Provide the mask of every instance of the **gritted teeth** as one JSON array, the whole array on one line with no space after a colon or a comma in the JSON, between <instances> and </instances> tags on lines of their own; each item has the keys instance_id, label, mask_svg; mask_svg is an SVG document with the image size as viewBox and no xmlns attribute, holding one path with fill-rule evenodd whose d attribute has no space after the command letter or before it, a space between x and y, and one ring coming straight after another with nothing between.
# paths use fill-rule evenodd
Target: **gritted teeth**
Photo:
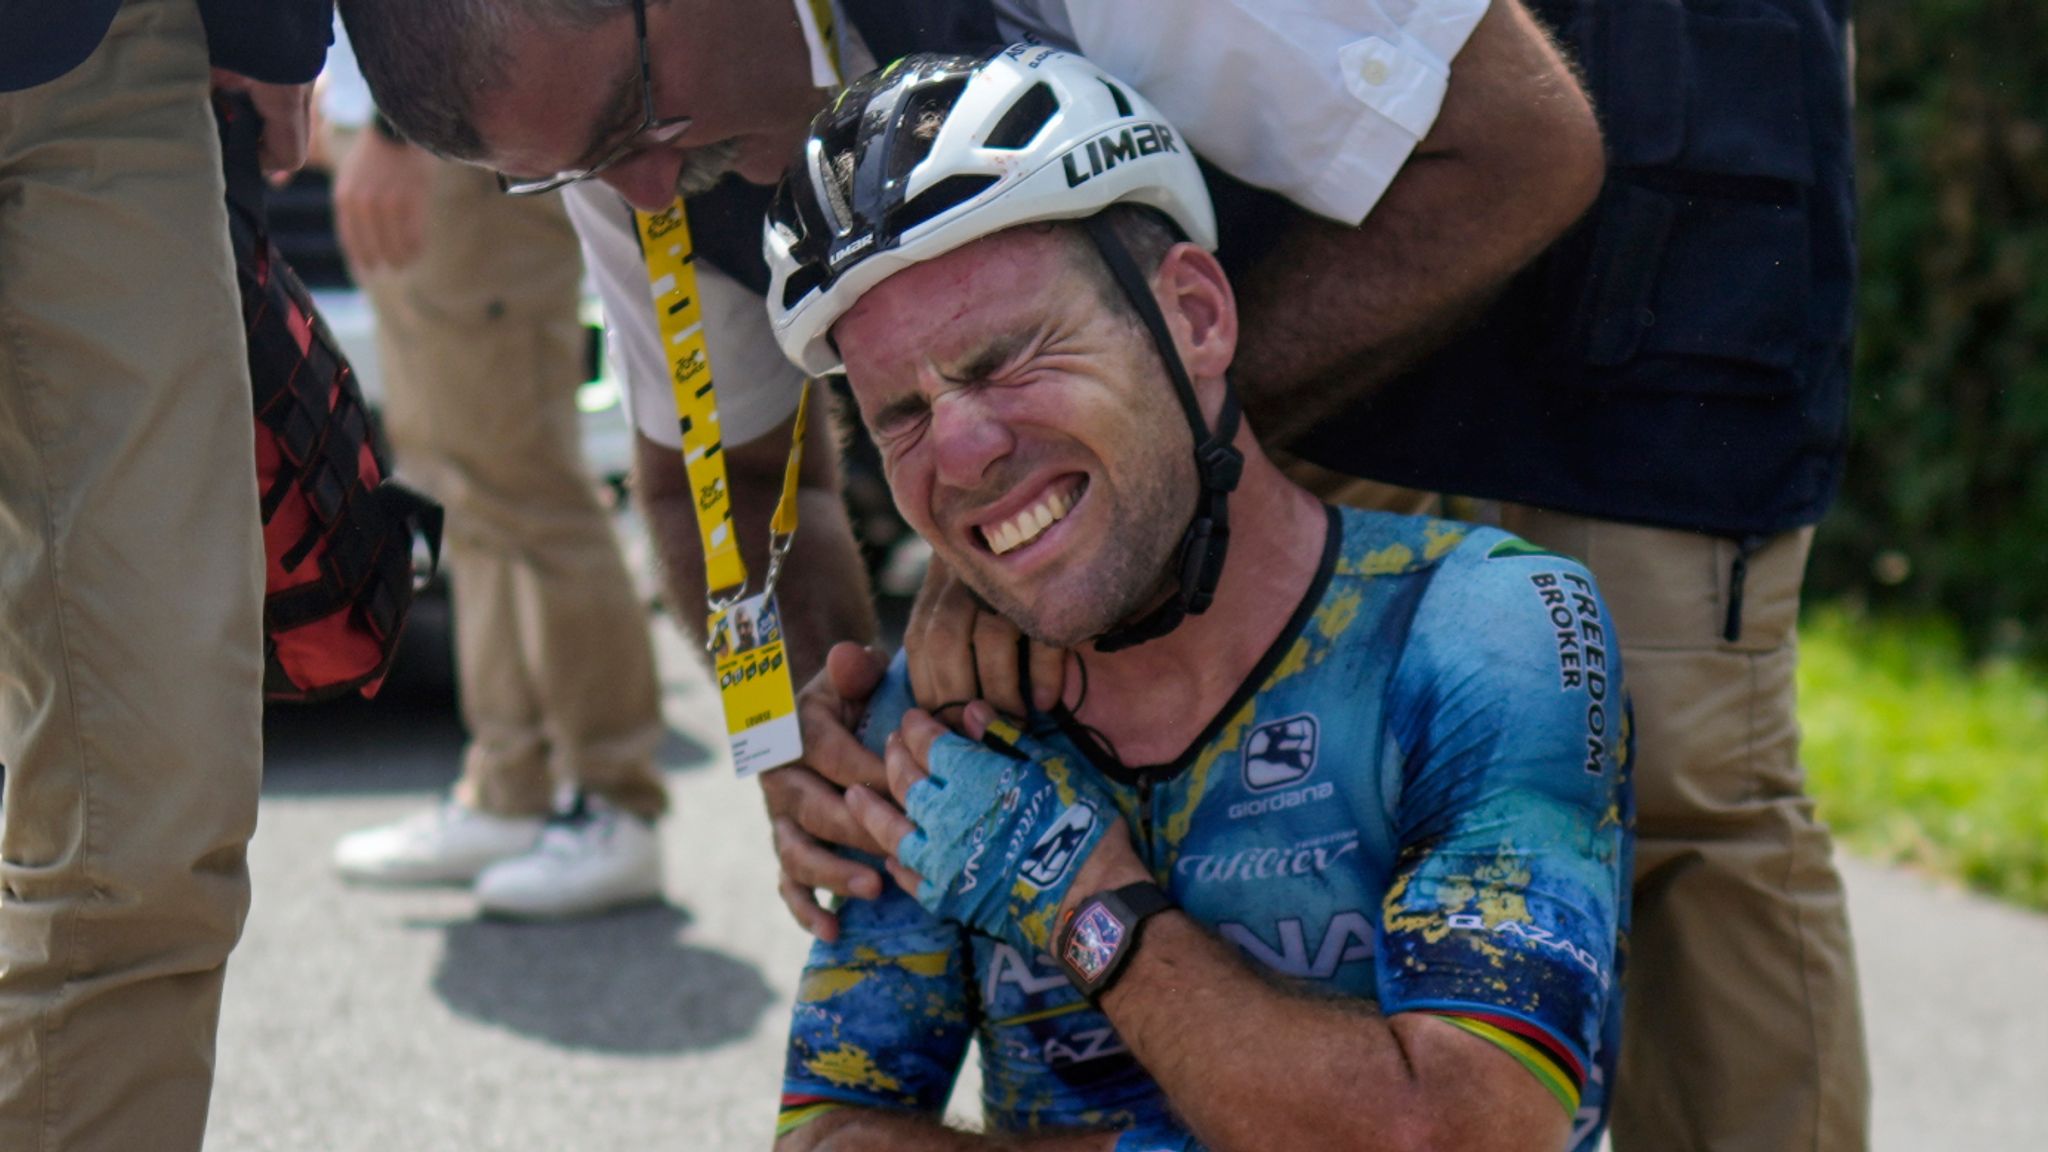
<instances>
[{"instance_id":1,"label":"gritted teeth","mask_svg":"<svg viewBox=\"0 0 2048 1152\"><path fill-rule=\"evenodd\" d=\"M1035 539L1053 524L1064 518L1073 507L1080 490L1078 486L1062 485L1050 491L1036 503L997 525L985 526L980 530L985 544L997 555L1005 554Z\"/></svg>"}]
</instances>

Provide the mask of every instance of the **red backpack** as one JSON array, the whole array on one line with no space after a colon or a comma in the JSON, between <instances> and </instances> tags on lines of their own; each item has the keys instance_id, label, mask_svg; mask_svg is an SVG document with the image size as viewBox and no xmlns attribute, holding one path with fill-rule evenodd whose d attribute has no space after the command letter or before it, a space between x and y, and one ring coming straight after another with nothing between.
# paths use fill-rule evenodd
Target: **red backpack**
<instances>
[{"instance_id":1,"label":"red backpack","mask_svg":"<svg viewBox=\"0 0 2048 1152\"><path fill-rule=\"evenodd\" d=\"M267 566L264 611L266 697L313 701L355 692L374 697L390 667L415 594L414 541L421 538L437 566L442 512L431 500L391 480L353 373L302 284L268 237L258 153L262 121L245 97L215 94L227 178L229 223L246 330L255 409L256 461Z\"/></svg>"}]
</instances>

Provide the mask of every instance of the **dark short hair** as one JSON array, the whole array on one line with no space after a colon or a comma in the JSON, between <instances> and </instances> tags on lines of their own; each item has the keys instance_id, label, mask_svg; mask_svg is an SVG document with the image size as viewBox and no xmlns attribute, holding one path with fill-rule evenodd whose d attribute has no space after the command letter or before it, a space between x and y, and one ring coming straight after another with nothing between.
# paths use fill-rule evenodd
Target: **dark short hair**
<instances>
[{"instance_id":1,"label":"dark short hair","mask_svg":"<svg viewBox=\"0 0 2048 1152\"><path fill-rule=\"evenodd\" d=\"M456 160L478 160L484 155L484 143L474 125L474 97L502 82L507 62L506 40L512 30L525 26L584 28L600 23L629 7L632 0L339 0L338 6L359 63L380 113L407 139L429 151Z\"/></svg>"},{"instance_id":2,"label":"dark short hair","mask_svg":"<svg viewBox=\"0 0 2048 1152\"><path fill-rule=\"evenodd\" d=\"M1147 206L1130 203L1117 203L1099 213L1129 253L1140 272L1148 278L1156 272L1168 251L1185 239L1176 225L1163 213ZM1076 250L1077 265L1089 278L1105 306L1134 323L1140 322L1135 306L1086 233L1077 224L1070 226Z\"/></svg>"}]
</instances>

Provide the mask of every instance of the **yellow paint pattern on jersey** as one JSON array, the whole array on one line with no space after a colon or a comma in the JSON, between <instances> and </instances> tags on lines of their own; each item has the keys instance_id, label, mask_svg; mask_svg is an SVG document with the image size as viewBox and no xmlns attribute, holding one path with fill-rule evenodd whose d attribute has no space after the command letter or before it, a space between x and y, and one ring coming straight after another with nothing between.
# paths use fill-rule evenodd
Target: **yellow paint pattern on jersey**
<instances>
[{"instance_id":1,"label":"yellow paint pattern on jersey","mask_svg":"<svg viewBox=\"0 0 2048 1152\"><path fill-rule=\"evenodd\" d=\"M1469 535L1469 526L1452 521L1432 520L1424 528L1425 537L1424 558L1429 561L1435 561L1453 549Z\"/></svg>"},{"instance_id":2,"label":"yellow paint pattern on jersey","mask_svg":"<svg viewBox=\"0 0 2048 1152\"><path fill-rule=\"evenodd\" d=\"M1367 576L1395 575L1411 570L1415 564L1415 553L1406 543L1395 542L1377 550L1367 553L1359 562L1358 573Z\"/></svg>"},{"instance_id":3,"label":"yellow paint pattern on jersey","mask_svg":"<svg viewBox=\"0 0 2048 1152\"><path fill-rule=\"evenodd\" d=\"M1327 642L1334 643L1356 620L1363 601L1363 593L1353 588L1344 592L1333 594L1325 605L1318 609L1313 621L1315 629ZM1318 652L1313 663L1320 663L1324 653Z\"/></svg>"},{"instance_id":4,"label":"yellow paint pattern on jersey","mask_svg":"<svg viewBox=\"0 0 2048 1152\"><path fill-rule=\"evenodd\" d=\"M798 1001L806 1003L817 1003L829 1000L853 989L867 979L868 973L862 969L849 967L816 969L807 972L800 985Z\"/></svg>"},{"instance_id":5,"label":"yellow paint pattern on jersey","mask_svg":"<svg viewBox=\"0 0 2048 1152\"><path fill-rule=\"evenodd\" d=\"M937 977L945 974L951 955L948 951L905 955L895 958L894 962L898 967L917 975L929 977Z\"/></svg>"},{"instance_id":6,"label":"yellow paint pattern on jersey","mask_svg":"<svg viewBox=\"0 0 2048 1152\"><path fill-rule=\"evenodd\" d=\"M1503 843L1493 863L1480 868L1474 878L1478 888L1475 904L1487 928L1491 929L1504 922L1532 923L1526 896L1534 877L1527 863L1528 855L1509 844Z\"/></svg>"},{"instance_id":7,"label":"yellow paint pattern on jersey","mask_svg":"<svg viewBox=\"0 0 2048 1152\"><path fill-rule=\"evenodd\" d=\"M1235 755L1241 746L1247 730L1256 713L1253 701L1247 701L1197 757L1189 769L1189 782L1182 804L1159 823L1168 846L1174 849L1186 838L1191 822L1203 796L1218 759L1226 755Z\"/></svg>"},{"instance_id":8,"label":"yellow paint pattern on jersey","mask_svg":"<svg viewBox=\"0 0 2048 1152\"><path fill-rule=\"evenodd\" d=\"M1415 933L1431 944L1440 943L1450 931L1446 918L1435 908L1422 912L1411 911L1407 904L1407 890L1412 879L1412 873L1404 871L1397 873L1382 902L1382 913L1386 930L1391 933Z\"/></svg>"},{"instance_id":9,"label":"yellow paint pattern on jersey","mask_svg":"<svg viewBox=\"0 0 2048 1152\"><path fill-rule=\"evenodd\" d=\"M1309 657L1311 646L1307 637L1297 637L1282 660L1278 662L1268 679L1266 687L1270 688L1305 671L1310 665Z\"/></svg>"},{"instance_id":10,"label":"yellow paint pattern on jersey","mask_svg":"<svg viewBox=\"0 0 2048 1152\"><path fill-rule=\"evenodd\" d=\"M896 1092L902 1091L902 1082L881 1070L870 1053L858 1046L844 1044L832 1051L822 1053L806 1062L805 1068L833 1084L850 1089L869 1089Z\"/></svg>"}]
</instances>

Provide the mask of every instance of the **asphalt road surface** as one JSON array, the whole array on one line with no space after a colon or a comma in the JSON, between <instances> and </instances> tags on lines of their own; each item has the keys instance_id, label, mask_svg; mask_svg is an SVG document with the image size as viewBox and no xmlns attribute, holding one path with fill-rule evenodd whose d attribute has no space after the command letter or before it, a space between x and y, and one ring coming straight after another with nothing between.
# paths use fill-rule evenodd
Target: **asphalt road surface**
<instances>
[{"instance_id":1,"label":"asphalt road surface","mask_svg":"<svg viewBox=\"0 0 2048 1152\"><path fill-rule=\"evenodd\" d=\"M216 1152L442 1152L765 1149L770 1143L784 1029L806 942L779 905L757 787L730 777L713 696L668 621L657 623L672 736L661 757L673 788L674 812L663 825L669 904L561 926L481 922L464 891L349 889L333 878L327 856L339 835L431 804L451 782L461 734L444 700L275 710L268 726L268 774L253 859L257 895L244 939L231 964L209 1148ZM2048 1137L2048 923L1900 872L1848 862L1872 1042L1878 1152L2042 1152Z\"/></svg>"}]
</instances>

